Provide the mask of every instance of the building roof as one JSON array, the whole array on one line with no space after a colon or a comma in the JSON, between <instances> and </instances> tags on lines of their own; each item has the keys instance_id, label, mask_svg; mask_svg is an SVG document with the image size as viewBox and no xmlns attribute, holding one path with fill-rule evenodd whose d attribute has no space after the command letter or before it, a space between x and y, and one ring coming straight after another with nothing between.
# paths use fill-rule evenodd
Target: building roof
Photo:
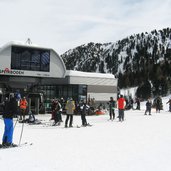
<instances>
[{"instance_id":1,"label":"building roof","mask_svg":"<svg viewBox=\"0 0 171 171\"><path fill-rule=\"evenodd\" d=\"M49 48L45 47L47 48L38 45L36 44L30 43L30 44L26 41L27 42L17 41L11 41L3 45L0 49L0 51L4 49L9 46L14 46L12 45L17 46L30 47L35 48L48 49L52 49L50 48Z\"/></svg>"},{"instance_id":2,"label":"building roof","mask_svg":"<svg viewBox=\"0 0 171 171\"><path fill-rule=\"evenodd\" d=\"M111 78L115 79L115 76L112 74L101 73L87 72L78 71L70 70L66 70L66 76L70 76L83 77L88 77L103 78Z\"/></svg>"}]
</instances>

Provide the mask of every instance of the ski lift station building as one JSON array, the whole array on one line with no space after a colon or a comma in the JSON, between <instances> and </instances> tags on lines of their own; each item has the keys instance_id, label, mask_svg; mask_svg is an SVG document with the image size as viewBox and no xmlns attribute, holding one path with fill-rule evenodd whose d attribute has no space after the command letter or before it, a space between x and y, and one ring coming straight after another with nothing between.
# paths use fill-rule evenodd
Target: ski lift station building
<instances>
[{"instance_id":1,"label":"ski lift station building","mask_svg":"<svg viewBox=\"0 0 171 171\"><path fill-rule=\"evenodd\" d=\"M92 73L76 71L71 70L67 70L64 63L62 59L53 49L49 48L26 43L16 42L11 42L6 44L0 48L0 97L1 103L5 94L10 92L17 93L15 92L22 94L20 95L32 98L39 96L43 97L43 103L54 98L59 98L63 97L65 99L71 96L76 102L82 99L86 99L86 100L94 98L96 102L105 102L109 101L110 97L117 98L117 79L111 74Z\"/></svg>"}]
</instances>

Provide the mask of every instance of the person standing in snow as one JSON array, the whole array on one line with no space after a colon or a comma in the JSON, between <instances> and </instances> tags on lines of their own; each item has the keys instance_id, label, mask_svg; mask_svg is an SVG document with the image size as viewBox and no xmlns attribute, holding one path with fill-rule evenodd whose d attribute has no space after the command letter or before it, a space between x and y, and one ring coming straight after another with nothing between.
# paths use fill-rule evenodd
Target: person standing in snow
<instances>
[{"instance_id":1,"label":"person standing in snow","mask_svg":"<svg viewBox=\"0 0 171 171\"><path fill-rule=\"evenodd\" d=\"M52 99L51 110L51 119L49 120L54 120L55 110L55 99Z\"/></svg>"},{"instance_id":2,"label":"person standing in snow","mask_svg":"<svg viewBox=\"0 0 171 171\"><path fill-rule=\"evenodd\" d=\"M20 121L24 122L25 120L26 111L28 103L27 102L26 98L24 96L20 101Z\"/></svg>"},{"instance_id":3,"label":"person standing in snow","mask_svg":"<svg viewBox=\"0 0 171 171\"><path fill-rule=\"evenodd\" d=\"M65 108L65 101L63 97L61 97L59 103L61 104L61 108L59 113L60 115L60 122L63 122L62 117L62 113Z\"/></svg>"},{"instance_id":4,"label":"person standing in snow","mask_svg":"<svg viewBox=\"0 0 171 171\"><path fill-rule=\"evenodd\" d=\"M138 98L136 98L136 103L137 105L136 110L140 110L140 99Z\"/></svg>"},{"instance_id":5,"label":"person standing in snow","mask_svg":"<svg viewBox=\"0 0 171 171\"><path fill-rule=\"evenodd\" d=\"M4 132L2 140L2 146L7 147L13 146L14 147L18 145L13 144L13 130L14 132L13 123L13 118L15 114L16 116L17 110L17 102L13 95L10 95L10 100L6 99L4 106L4 110L3 114L4 122L5 125Z\"/></svg>"},{"instance_id":6,"label":"person standing in snow","mask_svg":"<svg viewBox=\"0 0 171 171\"><path fill-rule=\"evenodd\" d=\"M59 100L55 99L54 106L54 122L53 126L58 125L59 127L60 123L60 118L61 120L60 116L61 104L60 105Z\"/></svg>"},{"instance_id":7,"label":"person standing in snow","mask_svg":"<svg viewBox=\"0 0 171 171\"><path fill-rule=\"evenodd\" d=\"M169 104L169 112L171 112L171 97L168 102L165 104Z\"/></svg>"},{"instance_id":8,"label":"person standing in snow","mask_svg":"<svg viewBox=\"0 0 171 171\"><path fill-rule=\"evenodd\" d=\"M125 105L126 103L124 97L123 99L123 95L120 95L120 98L118 100L118 108L119 114L118 118L119 116L119 121L124 121L124 115Z\"/></svg>"},{"instance_id":9,"label":"person standing in snow","mask_svg":"<svg viewBox=\"0 0 171 171\"><path fill-rule=\"evenodd\" d=\"M110 97L110 101L108 102L109 106L109 112L110 120L114 120L115 118L115 107L116 103L113 98L114 97Z\"/></svg>"},{"instance_id":10,"label":"person standing in snow","mask_svg":"<svg viewBox=\"0 0 171 171\"><path fill-rule=\"evenodd\" d=\"M147 114L148 111L150 116L151 115L151 111L152 103L150 99L148 99L148 101L146 103L146 110L144 115L148 115Z\"/></svg>"},{"instance_id":11,"label":"person standing in snow","mask_svg":"<svg viewBox=\"0 0 171 171\"><path fill-rule=\"evenodd\" d=\"M65 107L66 111L66 115L67 115L65 122L65 128L67 128L68 126L68 120L69 122L69 127L74 127L73 126L72 123L73 125L73 116L75 108L75 102L71 99L73 98L69 98L67 102ZM69 120L70 118L70 122Z\"/></svg>"},{"instance_id":12,"label":"person standing in snow","mask_svg":"<svg viewBox=\"0 0 171 171\"><path fill-rule=\"evenodd\" d=\"M156 113L159 112L160 114L160 110L162 109L162 100L159 95L155 100Z\"/></svg>"},{"instance_id":13,"label":"person standing in snow","mask_svg":"<svg viewBox=\"0 0 171 171\"><path fill-rule=\"evenodd\" d=\"M86 113L89 108L90 108L86 103L86 102L82 100L79 106L80 107L81 117L82 122L82 126L88 126L89 124L87 122L86 117Z\"/></svg>"},{"instance_id":14,"label":"person standing in snow","mask_svg":"<svg viewBox=\"0 0 171 171\"><path fill-rule=\"evenodd\" d=\"M133 104L134 102L131 96L128 103L128 110L131 109L133 109Z\"/></svg>"}]
</instances>

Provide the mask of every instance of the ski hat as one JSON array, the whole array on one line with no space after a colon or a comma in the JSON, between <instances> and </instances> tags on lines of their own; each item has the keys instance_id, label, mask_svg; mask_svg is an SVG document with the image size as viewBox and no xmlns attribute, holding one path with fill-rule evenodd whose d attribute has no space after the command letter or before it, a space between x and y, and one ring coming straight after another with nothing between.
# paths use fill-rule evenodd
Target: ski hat
<instances>
[{"instance_id":1,"label":"ski hat","mask_svg":"<svg viewBox=\"0 0 171 171\"><path fill-rule=\"evenodd\" d=\"M73 100L72 97L69 97L68 100L71 101Z\"/></svg>"}]
</instances>

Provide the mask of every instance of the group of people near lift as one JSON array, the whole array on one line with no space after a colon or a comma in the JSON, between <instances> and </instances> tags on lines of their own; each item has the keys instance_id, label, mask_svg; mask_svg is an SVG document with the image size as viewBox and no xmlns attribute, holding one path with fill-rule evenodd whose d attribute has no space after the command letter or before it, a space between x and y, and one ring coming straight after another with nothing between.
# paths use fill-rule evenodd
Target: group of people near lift
<instances>
[{"instance_id":1,"label":"group of people near lift","mask_svg":"<svg viewBox=\"0 0 171 171\"><path fill-rule=\"evenodd\" d=\"M130 98L129 102L125 97L124 101L124 105L122 101L121 103L121 99L123 98L122 94L118 100L118 104L119 116L118 115L119 121L124 120L124 114L121 113L124 113L124 110L134 109L135 110L140 110L140 102L139 98L135 98L135 103L132 98ZM148 115L147 114L151 115L151 111L152 107L156 109L156 113L160 113L161 110L163 110L163 105L162 100L160 96L159 96L155 98L153 102L152 102L151 98L148 99L146 103L146 107L144 115ZM110 120L116 119L115 118L115 111L116 103L111 96L109 103L109 112ZM166 104L169 104L169 112L171 112L171 97ZM137 105L135 109L133 107L133 103L134 103L138 104ZM119 109L124 109L123 111ZM121 105L123 104L124 106ZM122 118L123 115L123 120Z\"/></svg>"},{"instance_id":2,"label":"group of people near lift","mask_svg":"<svg viewBox=\"0 0 171 171\"><path fill-rule=\"evenodd\" d=\"M121 96L119 97L116 105L116 101L112 98L114 97L110 97L110 101L108 102L109 106L109 118L110 116L109 120L114 120L115 118L115 110L117 104L118 107L118 115L119 121L124 121L124 112L126 104L125 97L124 99L123 95L119 95Z\"/></svg>"},{"instance_id":3,"label":"group of people near lift","mask_svg":"<svg viewBox=\"0 0 171 171\"><path fill-rule=\"evenodd\" d=\"M15 144L13 144L13 133L14 129L13 118L17 115L19 115L19 122L24 123L28 119L25 119L26 113L27 112L28 112L29 116L29 117L34 116L31 111L28 111L27 110L28 105L27 101L25 97L21 98L17 98L16 99L15 94L10 94L9 99L7 96L6 98L3 105L4 110L3 113L4 124L5 126L4 133L2 139L2 146L8 147L11 146L18 146ZM52 118L54 122L53 126L58 125L60 125L62 121L62 114L64 110L66 115L65 123L64 127L73 127L73 116L75 112L76 109L78 114L80 114L82 123L82 126L91 126L87 121L86 116L87 112L90 107L86 102L85 100L81 100L80 102L76 104L74 100L72 98L68 98L66 102L62 97L59 101L59 99L54 99L51 106L52 112ZM127 103L123 95L120 95L116 102L113 98L114 97L110 97L110 100L108 101L109 111L109 120L114 120L116 116L115 115L115 109L117 106L118 110L118 114L117 118L118 118L120 122L124 121L124 111L126 108ZM151 110L153 104L156 108L156 112L160 112L161 109L162 111L162 99L159 97L157 97L152 104L152 102L149 98L146 104L145 116L148 112L150 116L151 114ZM136 100L137 105L136 109L140 110L140 101ZM171 113L171 99L166 103L169 104L169 110Z\"/></svg>"},{"instance_id":4,"label":"group of people near lift","mask_svg":"<svg viewBox=\"0 0 171 171\"><path fill-rule=\"evenodd\" d=\"M3 136L2 141L2 146L8 147L11 146L18 146L15 144L13 144L13 132L14 130L13 117L19 115L19 122L22 123L26 122L27 119L25 117L27 112L29 115L29 119L32 114L32 112L27 110L28 104L28 103L25 97L19 99L15 97L15 94L11 94L8 99L7 96L4 102L4 107L3 116L5 127ZM80 103L76 104L74 100L72 98L68 98L66 102L62 97L59 101L59 99L54 99L52 102L52 107L51 105L52 113L52 118L54 122L53 126L58 125L60 125L62 121L62 111L65 110L66 117L65 122L65 127L73 127L73 116L76 109L79 114L80 114L81 118L82 126L91 126L87 121L86 116L87 112L90 107L86 102L85 100L81 100ZM125 100L121 94L119 99L118 97L118 106L119 116L118 114L119 121L123 121L124 119ZM109 103L108 101L109 109L110 120L114 120L115 118L115 113L116 101L114 101L113 97L111 97Z\"/></svg>"},{"instance_id":5,"label":"group of people near lift","mask_svg":"<svg viewBox=\"0 0 171 171\"><path fill-rule=\"evenodd\" d=\"M153 106L156 110L156 113L160 113L161 110L163 110L163 105L162 100L160 96L159 96L155 98L153 102L152 102L151 98L148 99L146 103L146 109L144 115L147 115L147 112L150 116L151 114L151 110ZM169 112L171 112L171 97L168 102L165 103L168 104L169 104Z\"/></svg>"},{"instance_id":6,"label":"group of people near lift","mask_svg":"<svg viewBox=\"0 0 171 171\"><path fill-rule=\"evenodd\" d=\"M80 102L76 104L74 100L72 98L68 98L66 102L65 103L63 99L54 99L52 102L52 118L50 118L54 120L54 122L53 126L58 125L60 125L62 121L62 111L65 110L66 118L65 123L65 127L73 127L73 116L76 109L78 114L79 113L81 117L82 126L90 126L92 125L88 123L86 118L87 112L88 111L90 107L86 102L85 100L81 100ZM117 101L118 105L118 115L119 121L123 121L124 119L124 113L125 105L126 103L124 98L121 94ZM116 101L111 96L109 103L108 101L109 108L109 112L110 120L114 120L115 119L115 115ZM98 109L99 111L99 108Z\"/></svg>"},{"instance_id":7,"label":"group of people near lift","mask_svg":"<svg viewBox=\"0 0 171 171\"><path fill-rule=\"evenodd\" d=\"M76 109L77 107L77 111L81 116L82 126L91 126L89 125L91 124L87 123L86 116L87 111L90 107L86 102L85 100L81 100L80 103L76 104L75 105L75 101L71 98L68 98L66 103L62 97L59 101L59 99L54 99L52 102L51 108L52 110L52 118L50 118L54 120L54 122L53 126L57 125L57 126L61 124L62 120L62 112L65 111L66 115L65 125L66 129L68 127L73 127L73 116Z\"/></svg>"}]
</instances>

